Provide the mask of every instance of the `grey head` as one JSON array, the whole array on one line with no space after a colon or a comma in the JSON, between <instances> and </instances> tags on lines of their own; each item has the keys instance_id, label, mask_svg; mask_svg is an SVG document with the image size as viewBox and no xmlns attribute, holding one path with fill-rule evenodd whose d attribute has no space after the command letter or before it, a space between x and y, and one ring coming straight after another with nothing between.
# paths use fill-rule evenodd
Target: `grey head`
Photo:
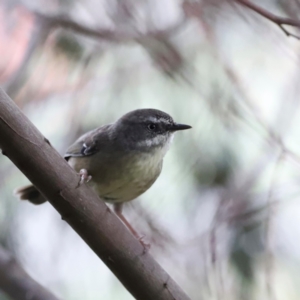
<instances>
[{"instance_id":1,"label":"grey head","mask_svg":"<svg viewBox=\"0 0 300 300\"><path fill-rule=\"evenodd\" d=\"M144 151L148 152L155 148L162 148L168 145L172 138L173 134L177 131L192 128L188 125L176 123L170 115L162 111L154 109L139 109L130 112L121 117L117 122L113 124L112 129L114 137L125 147L130 150Z\"/></svg>"}]
</instances>

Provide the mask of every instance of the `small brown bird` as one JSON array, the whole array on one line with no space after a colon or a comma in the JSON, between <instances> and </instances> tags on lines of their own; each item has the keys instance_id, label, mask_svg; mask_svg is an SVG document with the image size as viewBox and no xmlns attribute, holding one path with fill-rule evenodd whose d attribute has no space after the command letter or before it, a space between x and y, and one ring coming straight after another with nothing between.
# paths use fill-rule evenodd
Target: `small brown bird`
<instances>
[{"instance_id":1,"label":"small brown bird","mask_svg":"<svg viewBox=\"0 0 300 300\"><path fill-rule=\"evenodd\" d=\"M170 115L158 110L152 109L140 109L129 112L123 116L114 123L102 126L83 135L73 144L69 147L64 157L73 168L81 174L82 180L86 182L93 187L101 199L113 205L115 213L119 217L137 239L138 238L145 247L145 244L141 238L122 214L122 207L123 203L133 200L150 188L160 174L162 169L163 159L169 148L174 132L191 128L192 126L175 123ZM37 189L32 185L16 189L15 193L20 199L29 201L34 204L41 204L47 201Z\"/></svg>"}]
</instances>

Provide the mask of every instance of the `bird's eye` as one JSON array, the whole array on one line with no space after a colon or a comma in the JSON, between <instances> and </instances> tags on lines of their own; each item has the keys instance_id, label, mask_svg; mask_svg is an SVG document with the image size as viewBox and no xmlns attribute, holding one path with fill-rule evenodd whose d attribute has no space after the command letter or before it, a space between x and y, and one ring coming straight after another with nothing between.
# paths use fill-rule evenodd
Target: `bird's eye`
<instances>
[{"instance_id":1,"label":"bird's eye","mask_svg":"<svg viewBox=\"0 0 300 300\"><path fill-rule=\"evenodd\" d=\"M151 124L147 124L149 125L147 126L149 130L151 130L152 131L156 129L156 125L152 123L149 123Z\"/></svg>"}]
</instances>

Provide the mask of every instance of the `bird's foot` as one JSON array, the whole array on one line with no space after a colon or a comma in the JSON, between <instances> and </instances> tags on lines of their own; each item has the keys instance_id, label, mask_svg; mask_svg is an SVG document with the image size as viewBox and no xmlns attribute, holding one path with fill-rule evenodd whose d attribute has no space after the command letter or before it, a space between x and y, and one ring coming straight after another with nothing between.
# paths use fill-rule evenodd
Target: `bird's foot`
<instances>
[{"instance_id":1,"label":"bird's foot","mask_svg":"<svg viewBox=\"0 0 300 300\"><path fill-rule=\"evenodd\" d=\"M149 251L151 246L151 244L145 240L145 235L141 235L143 236L138 237L139 242L140 242L144 249L143 253L145 253Z\"/></svg>"},{"instance_id":2,"label":"bird's foot","mask_svg":"<svg viewBox=\"0 0 300 300\"><path fill-rule=\"evenodd\" d=\"M88 175L88 171L85 169L81 169L79 173L80 177L79 185L82 185L84 183L88 183L92 178L92 176L90 175Z\"/></svg>"},{"instance_id":3,"label":"bird's foot","mask_svg":"<svg viewBox=\"0 0 300 300\"><path fill-rule=\"evenodd\" d=\"M149 251L151 245L145 241L145 237L144 235L140 235L131 225L127 220L122 213L122 209L123 205L122 203L117 203L113 205L115 214L118 216L118 217L124 224L127 228L141 244L143 247L143 253L145 253Z\"/></svg>"}]
</instances>

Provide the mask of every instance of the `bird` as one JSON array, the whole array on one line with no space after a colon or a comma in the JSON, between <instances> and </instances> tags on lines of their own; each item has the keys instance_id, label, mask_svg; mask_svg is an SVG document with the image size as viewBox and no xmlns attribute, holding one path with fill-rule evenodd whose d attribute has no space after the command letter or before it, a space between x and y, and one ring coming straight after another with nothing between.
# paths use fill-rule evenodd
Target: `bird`
<instances>
[{"instance_id":1,"label":"bird","mask_svg":"<svg viewBox=\"0 0 300 300\"><path fill-rule=\"evenodd\" d=\"M129 230L145 247L149 246L132 226L122 213L124 203L128 202L135 199L149 189L159 176L162 170L164 156L168 151L175 132L192 128L188 125L176 123L170 115L162 111L148 108L150 109L139 109L131 111L119 118L116 122L104 125L88 132L77 139L67 150L64 157L72 168L80 174L80 182L90 185L96 192L100 199L108 203L112 204L114 212ZM48 200L36 189L34 185L29 185L15 190L14 194L22 200L27 200L34 204L42 204Z\"/></svg>"}]
</instances>

